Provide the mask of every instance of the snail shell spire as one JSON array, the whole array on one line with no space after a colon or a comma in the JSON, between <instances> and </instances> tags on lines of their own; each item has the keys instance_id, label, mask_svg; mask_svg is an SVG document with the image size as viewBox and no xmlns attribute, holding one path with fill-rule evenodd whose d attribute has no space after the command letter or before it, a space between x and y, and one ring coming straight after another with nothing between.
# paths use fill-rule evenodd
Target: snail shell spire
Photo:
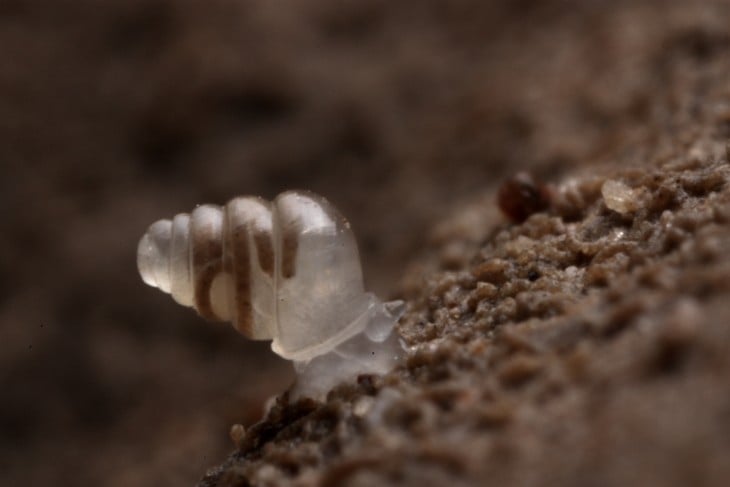
<instances>
[{"instance_id":1,"label":"snail shell spire","mask_svg":"<svg viewBox=\"0 0 730 487\"><path fill-rule=\"evenodd\" d=\"M283 357L299 361L306 361L329 351L365 329L382 303L373 295L364 291L358 249L349 222L325 199L310 192L291 191L280 194L272 204L258 197L237 197L222 207L211 205L198 206L191 214L179 214L171 220L161 220L151 225L138 245L138 268L144 282L170 294L179 303L193 308L205 319L231 322L238 331L251 339L273 339L272 348Z\"/></svg>"}]
</instances>

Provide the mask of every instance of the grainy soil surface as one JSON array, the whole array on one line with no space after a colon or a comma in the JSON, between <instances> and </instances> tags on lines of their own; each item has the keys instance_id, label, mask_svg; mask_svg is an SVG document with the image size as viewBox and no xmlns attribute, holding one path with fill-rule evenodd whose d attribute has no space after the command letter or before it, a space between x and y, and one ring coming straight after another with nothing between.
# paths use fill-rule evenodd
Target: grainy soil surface
<instances>
[{"instance_id":1,"label":"grainy soil surface","mask_svg":"<svg viewBox=\"0 0 730 487\"><path fill-rule=\"evenodd\" d=\"M188 0L1 0L0 5L0 417L0 485L129 486L363 485L727 485L730 480L730 150L730 1L522 1ZM409 306L397 329L410 351L404 364L385 377L365 376L332 390L325 403L287 401L293 372L262 343L247 342L226 325L210 325L140 282L135 265L136 242L149 223L206 202L222 203L238 193L270 197L294 187L325 194L350 219L358 237L368 286L384 297L401 297ZM509 179L527 170L536 186L525 188ZM228 436L231 424L242 424L234 443Z\"/></svg>"}]
</instances>

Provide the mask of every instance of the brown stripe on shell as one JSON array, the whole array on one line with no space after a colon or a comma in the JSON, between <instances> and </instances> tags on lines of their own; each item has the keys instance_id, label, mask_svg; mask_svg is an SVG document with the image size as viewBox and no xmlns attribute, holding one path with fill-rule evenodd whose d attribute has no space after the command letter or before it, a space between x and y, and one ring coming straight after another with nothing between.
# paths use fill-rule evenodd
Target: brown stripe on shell
<instances>
[{"instance_id":1,"label":"brown stripe on shell","mask_svg":"<svg viewBox=\"0 0 730 487\"><path fill-rule=\"evenodd\" d=\"M299 233L300 233L300 226L298 221L294 221L289 224L284 226L281 238L282 242L281 271L281 276L284 278L291 278L295 275Z\"/></svg>"},{"instance_id":2,"label":"brown stripe on shell","mask_svg":"<svg viewBox=\"0 0 730 487\"><path fill-rule=\"evenodd\" d=\"M222 249L220 235L216 235L212 226L198 226L190 225L190 242L192 254L194 298L195 307L197 311L203 318L213 321L222 321L213 311L210 297L210 293L213 280L222 270Z\"/></svg>"},{"instance_id":3,"label":"brown stripe on shell","mask_svg":"<svg viewBox=\"0 0 730 487\"><path fill-rule=\"evenodd\" d=\"M234 289L236 312L235 326L239 332L250 338L253 338L253 312L251 296L251 282L250 251L248 241L248 233L246 227L239 227L232 234L232 243L235 249L233 260L232 273L234 277Z\"/></svg>"},{"instance_id":4,"label":"brown stripe on shell","mask_svg":"<svg viewBox=\"0 0 730 487\"><path fill-rule=\"evenodd\" d=\"M258 256L259 264L263 272L264 272L273 278L274 262L274 251L272 235L270 230L257 229L254 234L254 239Z\"/></svg>"},{"instance_id":5,"label":"brown stripe on shell","mask_svg":"<svg viewBox=\"0 0 730 487\"><path fill-rule=\"evenodd\" d=\"M237 224L231 221L232 216L226 212L227 237L230 259L230 273L233 277L234 295L234 300L236 308L236 315L234 325L239 332L250 338L254 338L251 276L251 272L248 222Z\"/></svg>"}]
</instances>

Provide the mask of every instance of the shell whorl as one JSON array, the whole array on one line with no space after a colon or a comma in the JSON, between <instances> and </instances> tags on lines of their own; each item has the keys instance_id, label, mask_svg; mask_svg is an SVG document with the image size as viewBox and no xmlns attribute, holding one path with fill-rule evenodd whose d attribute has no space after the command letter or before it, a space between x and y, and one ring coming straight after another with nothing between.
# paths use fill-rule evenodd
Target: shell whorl
<instances>
[{"instance_id":1,"label":"shell whorl","mask_svg":"<svg viewBox=\"0 0 730 487\"><path fill-rule=\"evenodd\" d=\"M349 333L347 329L371 302L363 288L361 271L356 243L348 222L323 198L311 193L291 191L280 195L271 203L257 197L236 197L222 207L211 205L198 206L191 214L178 214L171 220L161 220L151 225L138 245L138 265L141 276L146 283L172 295L177 302L194 308L204 318L217 321L230 321L239 332L252 339L274 339L275 350L285 356L305 353L332 339L340 340Z\"/></svg>"}]
</instances>

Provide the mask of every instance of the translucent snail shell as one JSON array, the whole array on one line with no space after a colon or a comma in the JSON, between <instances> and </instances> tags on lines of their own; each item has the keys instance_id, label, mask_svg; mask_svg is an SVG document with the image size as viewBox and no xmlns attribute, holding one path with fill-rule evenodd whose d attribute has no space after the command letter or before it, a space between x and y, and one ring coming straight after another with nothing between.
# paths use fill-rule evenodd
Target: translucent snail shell
<instances>
[{"instance_id":1,"label":"translucent snail shell","mask_svg":"<svg viewBox=\"0 0 730 487\"><path fill-rule=\"evenodd\" d=\"M367 329L368 343L378 344L387 338L397 317L392 314L392 305L381 303L373 294L365 292L357 245L349 223L326 199L310 192L290 191L280 194L272 203L257 197L236 197L221 207L213 205L198 206L189 214L178 214L171 220L160 220L150 226L138 244L138 268L144 282L170 294L178 303L192 307L203 317L210 320L230 321L239 332L252 339L263 340L272 339L272 349L283 357L303 363L329 352L345 342L360 343L352 338Z\"/></svg>"}]
</instances>

